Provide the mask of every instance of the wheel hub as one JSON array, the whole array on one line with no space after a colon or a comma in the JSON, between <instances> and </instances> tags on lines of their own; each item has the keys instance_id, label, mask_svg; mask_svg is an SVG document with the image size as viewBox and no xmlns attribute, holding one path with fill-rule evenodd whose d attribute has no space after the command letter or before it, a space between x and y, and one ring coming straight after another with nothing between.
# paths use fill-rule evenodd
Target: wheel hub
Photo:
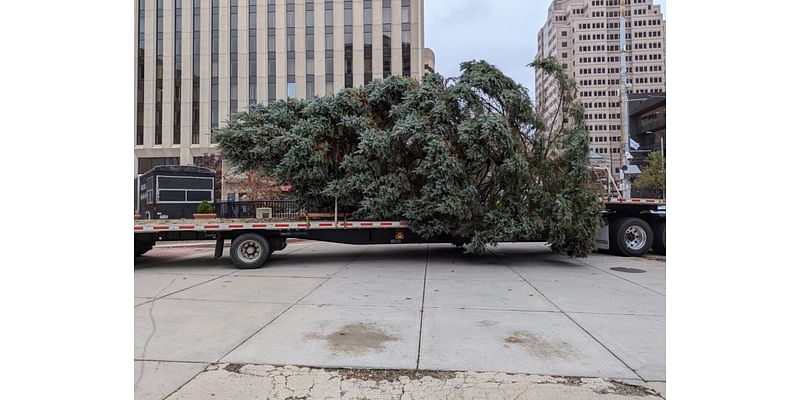
<instances>
[{"instance_id":1,"label":"wheel hub","mask_svg":"<svg viewBox=\"0 0 800 400\"><path fill-rule=\"evenodd\" d=\"M239 250L239 254L242 259L251 260L256 260L260 256L261 250L260 245L256 241L248 240L241 244Z\"/></svg>"},{"instance_id":2,"label":"wheel hub","mask_svg":"<svg viewBox=\"0 0 800 400\"><path fill-rule=\"evenodd\" d=\"M626 229L624 237L625 237L626 246L630 249L636 251L641 250L645 245L647 241L647 233L641 227L637 226L631 226Z\"/></svg>"}]
</instances>

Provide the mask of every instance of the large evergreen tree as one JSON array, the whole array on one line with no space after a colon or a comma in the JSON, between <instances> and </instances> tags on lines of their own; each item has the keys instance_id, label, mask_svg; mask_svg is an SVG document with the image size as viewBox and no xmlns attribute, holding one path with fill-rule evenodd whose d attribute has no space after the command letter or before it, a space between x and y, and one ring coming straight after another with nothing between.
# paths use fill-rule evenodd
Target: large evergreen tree
<instances>
[{"instance_id":1,"label":"large evergreen tree","mask_svg":"<svg viewBox=\"0 0 800 400\"><path fill-rule=\"evenodd\" d=\"M593 237L600 223L600 205L588 185L588 136L583 126L583 110L575 100L575 85L554 59L537 60L530 65L554 77L559 89L557 116L549 122L536 113L526 89L483 60L461 63L461 76L448 79L434 73L425 75L421 81L395 76L308 101L295 99L250 107L248 111L234 115L226 126L216 132L223 155L241 170L254 170L277 179L279 184L291 184L301 206L311 210L332 210L335 198L341 210L352 212L355 218L408 221L412 230L426 237L444 234L468 239L467 251L479 253L501 241L540 239L548 242L553 250L581 257L593 250Z\"/></svg>"}]
</instances>

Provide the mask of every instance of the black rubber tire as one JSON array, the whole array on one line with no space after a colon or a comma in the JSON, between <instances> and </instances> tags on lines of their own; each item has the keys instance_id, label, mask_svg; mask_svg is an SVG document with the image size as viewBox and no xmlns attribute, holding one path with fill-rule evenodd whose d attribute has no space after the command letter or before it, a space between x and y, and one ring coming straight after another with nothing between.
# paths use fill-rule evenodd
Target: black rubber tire
<instances>
[{"instance_id":1,"label":"black rubber tire","mask_svg":"<svg viewBox=\"0 0 800 400\"><path fill-rule=\"evenodd\" d=\"M247 233L237 237L232 243L230 249L230 257L238 269L253 269L260 268L268 259L271 253L271 247L267 239L260 235L252 233ZM255 246L256 257L251 259L247 259L240 257L239 250L243 245L251 246Z\"/></svg>"},{"instance_id":2,"label":"black rubber tire","mask_svg":"<svg viewBox=\"0 0 800 400\"><path fill-rule=\"evenodd\" d=\"M135 258L140 256L151 250L154 246L154 242L152 241L147 241L135 240Z\"/></svg>"},{"instance_id":3,"label":"black rubber tire","mask_svg":"<svg viewBox=\"0 0 800 400\"><path fill-rule=\"evenodd\" d=\"M653 252L660 255L666 255L666 220L661 220L656 223L654 227L654 232L655 238L652 247Z\"/></svg>"},{"instance_id":4,"label":"black rubber tire","mask_svg":"<svg viewBox=\"0 0 800 400\"><path fill-rule=\"evenodd\" d=\"M614 253L621 256L634 257L642 256L650 250L654 240L654 234L652 229L647 222L639 218L628 217L615 220L611 225L610 235L611 243L611 248ZM645 244L639 249L633 249L627 246L625 239L626 230L633 226L637 226L645 233Z\"/></svg>"}]
</instances>

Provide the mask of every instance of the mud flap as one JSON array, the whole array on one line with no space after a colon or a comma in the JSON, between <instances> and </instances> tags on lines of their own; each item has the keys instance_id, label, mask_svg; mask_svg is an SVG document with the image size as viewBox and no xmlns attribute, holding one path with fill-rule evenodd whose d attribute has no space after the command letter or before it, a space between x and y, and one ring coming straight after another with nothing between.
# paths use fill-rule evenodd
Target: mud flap
<instances>
[{"instance_id":1,"label":"mud flap","mask_svg":"<svg viewBox=\"0 0 800 400\"><path fill-rule=\"evenodd\" d=\"M222 257L224 246L224 238L220 236L216 240L214 258L218 258Z\"/></svg>"},{"instance_id":2,"label":"mud flap","mask_svg":"<svg viewBox=\"0 0 800 400\"><path fill-rule=\"evenodd\" d=\"M597 233L594 239L594 242L597 248L603 250L609 250L610 248L609 225L604 225L602 229Z\"/></svg>"}]
</instances>

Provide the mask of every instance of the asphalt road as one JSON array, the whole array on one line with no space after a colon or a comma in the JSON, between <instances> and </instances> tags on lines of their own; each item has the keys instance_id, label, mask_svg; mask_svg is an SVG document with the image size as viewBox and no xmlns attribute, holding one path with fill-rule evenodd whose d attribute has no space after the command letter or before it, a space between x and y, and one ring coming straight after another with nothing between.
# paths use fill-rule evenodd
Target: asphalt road
<instances>
[{"instance_id":1,"label":"asphalt road","mask_svg":"<svg viewBox=\"0 0 800 400\"><path fill-rule=\"evenodd\" d=\"M136 398L165 398L214 363L293 365L317 367L499 372L657 382L666 381L666 269L664 260L621 258L597 253L581 260L552 254L543 244L503 244L481 257L463 255L450 245L355 246L311 242L293 242L283 251L275 253L262 270L237 270L227 257L215 260L209 248L157 248L135 261L135 361Z\"/></svg>"}]
</instances>

